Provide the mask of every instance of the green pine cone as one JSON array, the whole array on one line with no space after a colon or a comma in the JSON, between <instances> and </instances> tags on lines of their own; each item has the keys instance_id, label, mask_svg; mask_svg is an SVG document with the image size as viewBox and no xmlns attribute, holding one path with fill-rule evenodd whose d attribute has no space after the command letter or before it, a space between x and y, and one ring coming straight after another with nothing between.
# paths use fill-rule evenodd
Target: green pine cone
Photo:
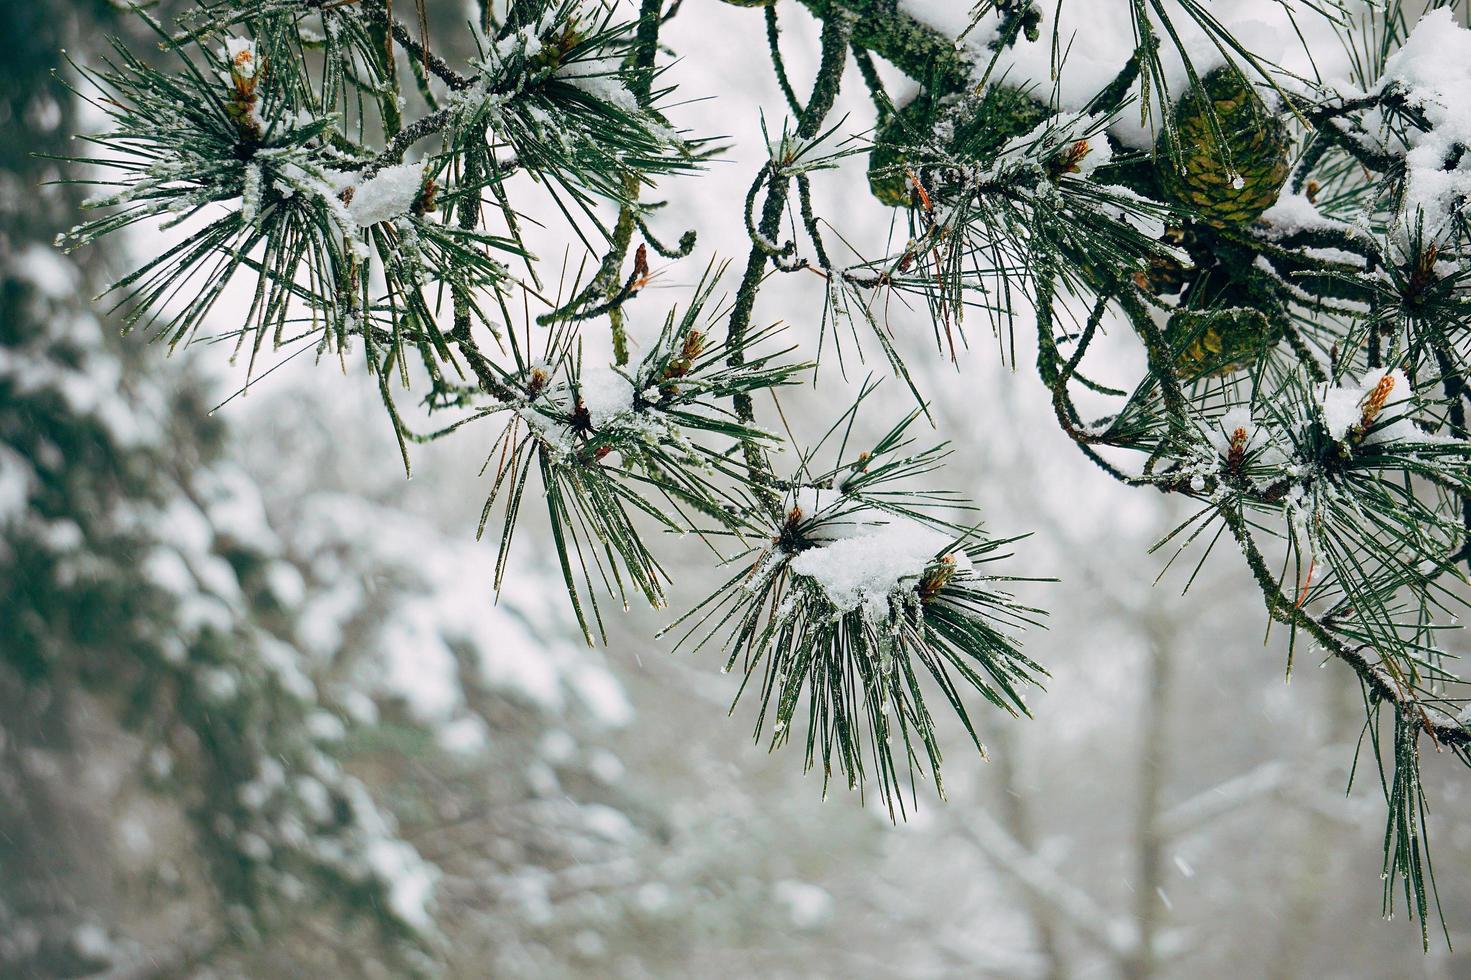
<instances>
[{"instance_id":1,"label":"green pine cone","mask_svg":"<svg viewBox=\"0 0 1471 980\"><path fill-rule=\"evenodd\" d=\"M1211 71L1179 100L1173 113L1180 146L1178 159L1165 132L1160 135L1156 151L1161 187L1169 199L1193 212L1198 220L1221 229L1249 224L1276 201L1289 169L1290 142L1284 121L1270 113L1263 101L1237 70L1228 66ZM1213 108L1216 122L1226 144L1219 148L1206 105Z\"/></svg>"},{"instance_id":2,"label":"green pine cone","mask_svg":"<svg viewBox=\"0 0 1471 980\"><path fill-rule=\"evenodd\" d=\"M938 129L941 122L952 123L945 149L963 159L980 161L992 155L1006 142L1029 132L1052 113L1048 107L1021 89L1008 85L991 85L983 97L966 99L954 104L947 102L937 107L929 93L923 93L902 107L878 128L870 155L868 173L871 192L882 202L892 207L910 204L911 188L903 168L912 148Z\"/></svg>"},{"instance_id":3,"label":"green pine cone","mask_svg":"<svg viewBox=\"0 0 1471 980\"><path fill-rule=\"evenodd\" d=\"M1262 352L1276 345L1283 337L1283 326L1257 310L1241 307L1216 310L1178 310L1170 318L1166 338L1175 354L1177 370L1190 379L1206 376L1222 376L1251 367Z\"/></svg>"}]
</instances>

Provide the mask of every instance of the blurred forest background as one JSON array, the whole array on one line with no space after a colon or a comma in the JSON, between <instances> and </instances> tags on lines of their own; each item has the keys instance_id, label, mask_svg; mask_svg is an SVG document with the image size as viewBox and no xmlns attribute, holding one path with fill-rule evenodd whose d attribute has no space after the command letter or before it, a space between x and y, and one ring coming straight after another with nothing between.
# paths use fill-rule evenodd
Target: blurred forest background
<instances>
[{"instance_id":1,"label":"blurred forest background","mask_svg":"<svg viewBox=\"0 0 1471 980\"><path fill-rule=\"evenodd\" d=\"M1284 684L1285 635L1267 631L1259 597L1237 562L1210 561L1184 600L1185 561L1155 584L1168 556L1147 551L1180 517L1165 500L1106 481L1057 432L1042 389L1011 373L979 319L957 369L936 355L920 310L900 339L955 449L944 478L976 499L992 532L1033 531L1012 568L1061 580L1026 590L1051 616L1025 647L1053 676L1030 721L984 714L985 762L951 732L945 804L924 787L906 822L800 771L800 755L751 744L749 712L725 715L738 683L713 652L675 652L653 636L681 610L636 609L609 621L609 647L590 651L576 638L547 548L523 529L517 573L497 603L491 589L494 545L473 540L486 485L468 442L421 448L406 482L369 380L330 364L290 363L230 401L241 379L119 333L90 297L127 263L104 251L63 258L50 242L77 221L78 193L52 181L90 114L51 75L100 56L107 33L152 51L141 22L102 0L0 1L0 759L0 977L305 976L622 977L1467 977L1471 960L1434 934L1428 956L1405 915L1381 920L1382 797L1371 760L1345 797L1360 715L1353 675L1302 652ZM780 111L759 14L707 0L688 0L670 28L680 124L730 143L706 175L670 182L660 228L701 230L700 254L670 267L631 312L655 325L713 257L742 252L741 190L761 158L760 110ZM1457 766L1426 761L1439 896L1456 949L1471 948L1471 792ZM868 197L861 158L820 188L827 209L882 237L890 217ZM789 277L764 293L757 319L784 319L815 345L818 284ZM864 366L830 359L816 387L791 394L785 415L823 425ZM658 543L684 606L703 598L719 573L698 543ZM816 60L814 27L794 4L782 39L797 78ZM429 2L440 37L467 15L459 2ZM855 75L841 97L854 129L868 112ZM127 245L151 254L163 233Z\"/></svg>"}]
</instances>

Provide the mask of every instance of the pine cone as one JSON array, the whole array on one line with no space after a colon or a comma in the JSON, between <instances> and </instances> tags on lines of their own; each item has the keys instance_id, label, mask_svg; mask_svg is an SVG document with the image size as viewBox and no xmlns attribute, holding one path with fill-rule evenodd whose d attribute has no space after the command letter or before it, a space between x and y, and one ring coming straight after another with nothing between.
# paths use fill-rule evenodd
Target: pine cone
<instances>
[{"instance_id":1,"label":"pine cone","mask_svg":"<svg viewBox=\"0 0 1471 980\"><path fill-rule=\"evenodd\" d=\"M1191 379L1207 376L1222 376L1251 367L1262 352L1276 345L1283 337L1283 326L1258 310L1240 307L1218 310L1178 310L1171 316L1165 337L1176 354L1176 366L1183 375Z\"/></svg>"},{"instance_id":2,"label":"pine cone","mask_svg":"<svg viewBox=\"0 0 1471 980\"><path fill-rule=\"evenodd\" d=\"M1169 256L1156 255L1150 258L1147 270L1141 270L1135 274L1135 282L1140 288L1149 290L1154 296L1172 296L1180 293L1189 281L1194 271L1191 267Z\"/></svg>"},{"instance_id":3,"label":"pine cone","mask_svg":"<svg viewBox=\"0 0 1471 980\"><path fill-rule=\"evenodd\" d=\"M903 168L915 145L941 140L948 151L965 160L984 161L1010 139L1027 134L1051 114L1049 107L1013 85L990 85L983 96L943 101L937 106L929 93L922 93L899 109L878 128L868 170L871 191L882 202L894 207L909 204L912 190Z\"/></svg>"},{"instance_id":4,"label":"pine cone","mask_svg":"<svg viewBox=\"0 0 1471 980\"><path fill-rule=\"evenodd\" d=\"M1273 114L1237 69L1227 66L1213 70L1179 100L1173 114L1180 147L1177 156L1166 132L1161 134L1156 149L1161 187L1168 198L1190 210L1198 220L1221 229L1248 224L1274 203L1288 174L1290 143L1285 124ZM1207 107L1212 109L1225 147L1218 146Z\"/></svg>"}]
</instances>

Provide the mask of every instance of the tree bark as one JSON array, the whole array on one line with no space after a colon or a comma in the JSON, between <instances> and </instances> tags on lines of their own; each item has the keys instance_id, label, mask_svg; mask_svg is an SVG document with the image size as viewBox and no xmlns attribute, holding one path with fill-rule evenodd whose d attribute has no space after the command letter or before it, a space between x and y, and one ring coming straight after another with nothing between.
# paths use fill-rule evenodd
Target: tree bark
<instances>
[{"instance_id":1,"label":"tree bark","mask_svg":"<svg viewBox=\"0 0 1471 980\"><path fill-rule=\"evenodd\" d=\"M1176 642L1172 623L1156 622L1150 629L1142 707L1140 762L1135 830L1136 843L1134 897L1138 941L1134 954L1121 962L1121 974L1128 980L1148 980L1156 971L1155 940L1161 924L1163 902L1161 897L1163 856L1166 839L1160 828L1160 817L1168 764L1168 729L1173 677L1172 650Z\"/></svg>"},{"instance_id":2,"label":"tree bark","mask_svg":"<svg viewBox=\"0 0 1471 980\"><path fill-rule=\"evenodd\" d=\"M957 50L953 40L899 11L896 0L799 0L813 15L823 20L843 15L851 19L852 43L880 56L910 77L934 91L943 93L961 90L971 80L973 67Z\"/></svg>"}]
</instances>

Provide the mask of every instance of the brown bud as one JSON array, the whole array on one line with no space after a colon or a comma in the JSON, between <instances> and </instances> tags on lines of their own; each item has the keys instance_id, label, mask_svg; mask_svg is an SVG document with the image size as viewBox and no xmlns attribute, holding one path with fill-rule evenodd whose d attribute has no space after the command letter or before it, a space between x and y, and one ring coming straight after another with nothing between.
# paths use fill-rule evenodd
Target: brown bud
<instances>
[{"instance_id":1,"label":"brown bud","mask_svg":"<svg viewBox=\"0 0 1471 980\"><path fill-rule=\"evenodd\" d=\"M1386 373L1375 386L1366 399L1359 425L1361 429L1367 430L1373 423L1384 407L1396 383L1393 374Z\"/></svg>"},{"instance_id":2,"label":"brown bud","mask_svg":"<svg viewBox=\"0 0 1471 980\"><path fill-rule=\"evenodd\" d=\"M1231 433L1227 458L1228 467L1234 470L1239 469L1243 461L1248 435L1245 427L1238 427Z\"/></svg>"},{"instance_id":3,"label":"brown bud","mask_svg":"<svg viewBox=\"0 0 1471 980\"><path fill-rule=\"evenodd\" d=\"M427 177L413 208L413 212L419 216L436 211L437 205L438 184L433 177Z\"/></svg>"}]
</instances>

